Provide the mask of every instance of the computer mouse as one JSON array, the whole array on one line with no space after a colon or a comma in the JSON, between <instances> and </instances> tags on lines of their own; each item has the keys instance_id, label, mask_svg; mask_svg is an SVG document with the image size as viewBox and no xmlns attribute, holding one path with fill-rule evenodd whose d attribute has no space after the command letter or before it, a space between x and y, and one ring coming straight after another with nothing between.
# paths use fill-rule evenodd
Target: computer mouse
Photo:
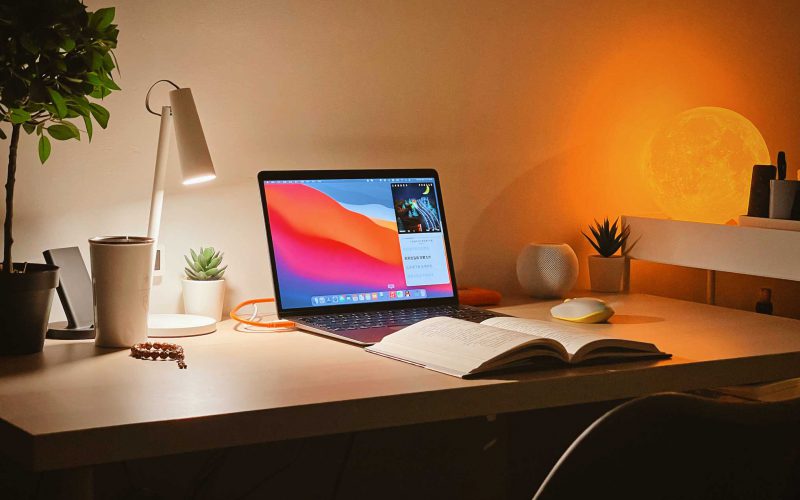
<instances>
[{"instance_id":1,"label":"computer mouse","mask_svg":"<svg viewBox=\"0 0 800 500\"><path fill-rule=\"evenodd\" d=\"M568 299L561 303L551 308L551 314L554 318L562 320L580 323L596 323L605 322L616 313L605 301L595 298L586 297L584 298Z\"/></svg>"}]
</instances>

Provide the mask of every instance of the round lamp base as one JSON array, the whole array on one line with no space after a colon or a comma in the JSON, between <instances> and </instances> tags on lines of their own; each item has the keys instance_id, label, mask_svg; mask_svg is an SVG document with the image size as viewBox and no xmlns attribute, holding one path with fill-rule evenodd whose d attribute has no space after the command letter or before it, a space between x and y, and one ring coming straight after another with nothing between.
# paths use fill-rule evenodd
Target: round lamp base
<instances>
[{"instance_id":1,"label":"round lamp base","mask_svg":"<svg viewBox=\"0 0 800 500\"><path fill-rule=\"evenodd\" d=\"M204 335L216 331L217 323L215 319L203 316L183 314L151 314L148 318L148 337L163 338L169 338Z\"/></svg>"}]
</instances>

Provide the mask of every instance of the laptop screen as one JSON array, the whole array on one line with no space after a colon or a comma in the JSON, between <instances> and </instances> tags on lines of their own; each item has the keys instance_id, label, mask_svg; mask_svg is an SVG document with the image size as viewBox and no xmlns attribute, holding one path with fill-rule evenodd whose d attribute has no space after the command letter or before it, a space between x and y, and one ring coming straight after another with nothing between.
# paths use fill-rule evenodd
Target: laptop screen
<instances>
[{"instance_id":1,"label":"laptop screen","mask_svg":"<svg viewBox=\"0 0 800 500\"><path fill-rule=\"evenodd\" d=\"M283 310L452 297L454 292L448 263L437 182L434 177L402 177L390 178L263 180L274 263L276 287Z\"/></svg>"}]
</instances>

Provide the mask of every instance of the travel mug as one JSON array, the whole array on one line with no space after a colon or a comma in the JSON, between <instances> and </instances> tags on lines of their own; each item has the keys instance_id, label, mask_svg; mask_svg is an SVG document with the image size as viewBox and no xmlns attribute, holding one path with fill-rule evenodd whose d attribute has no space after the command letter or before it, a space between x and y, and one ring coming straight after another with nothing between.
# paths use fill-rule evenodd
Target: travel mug
<instances>
[{"instance_id":1,"label":"travel mug","mask_svg":"<svg viewBox=\"0 0 800 500\"><path fill-rule=\"evenodd\" d=\"M154 239L147 237L119 236L90 238L90 255L94 305L95 344L99 347L128 347L147 340L149 303L153 264L152 258Z\"/></svg>"}]
</instances>

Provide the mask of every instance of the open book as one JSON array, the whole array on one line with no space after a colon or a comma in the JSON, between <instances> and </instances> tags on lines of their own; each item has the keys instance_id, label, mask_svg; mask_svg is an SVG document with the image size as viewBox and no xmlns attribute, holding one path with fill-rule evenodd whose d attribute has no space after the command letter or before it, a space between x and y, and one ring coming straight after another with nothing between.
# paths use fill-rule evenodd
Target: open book
<instances>
[{"instance_id":1,"label":"open book","mask_svg":"<svg viewBox=\"0 0 800 500\"><path fill-rule=\"evenodd\" d=\"M459 377L503 369L537 365L548 359L554 359L571 364L598 359L618 360L629 358L654 357L669 357L653 344L620 339L592 333L570 326L543 321L510 317L493 317L478 324L448 317L435 317L417 323L384 337L380 342L365 349L371 352Z\"/></svg>"}]
</instances>

